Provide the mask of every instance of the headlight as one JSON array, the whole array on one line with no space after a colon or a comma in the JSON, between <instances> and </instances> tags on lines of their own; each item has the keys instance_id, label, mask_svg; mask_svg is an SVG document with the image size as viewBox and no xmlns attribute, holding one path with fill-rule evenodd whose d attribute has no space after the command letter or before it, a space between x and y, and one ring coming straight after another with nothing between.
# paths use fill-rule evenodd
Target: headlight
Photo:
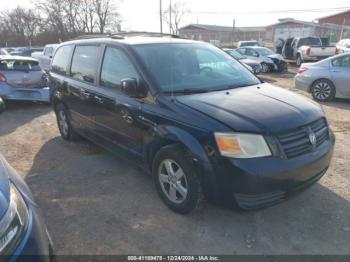
<instances>
[{"instance_id":1,"label":"headlight","mask_svg":"<svg viewBox=\"0 0 350 262\"><path fill-rule=\"evenodd\" d=\"M23 238L27 228L29 219L28 210L26 205L21 195L17 190L14 185L10 184L10 203L5 215L1 218L0 223L0 255L12 255L17 246Z\"/></svg>"},{"instance_id":2,"label":"headlight","mask_svg":"<svg viewBox=\"0 0 350 262\"><path fill-rule=\"evenodd\" d=\"M271 152L263 136L259 135L252 134L236 133L215 133L216 142L222 156L234 158L256 158L260 157L271 156Z\"/></svg>"}]
</instances>

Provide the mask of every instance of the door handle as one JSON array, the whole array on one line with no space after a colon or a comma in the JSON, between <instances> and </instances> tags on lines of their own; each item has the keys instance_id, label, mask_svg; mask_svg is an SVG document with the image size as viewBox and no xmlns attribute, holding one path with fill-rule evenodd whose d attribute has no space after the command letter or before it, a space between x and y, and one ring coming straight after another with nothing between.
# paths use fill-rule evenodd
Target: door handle
<instances>
[{"instance_id":1,"label":"door handle","mask_svg":"<svg viewBox=\"0 0 350 262\"><path fill-rule=\"evenodd\" d=\"M331 71L335 73L342 72L340 70L333 70Z\"/></svg>"},{"instance_id":2,"label":"door handle","mask_svg":"<svg viewBox=\"0 0 350 262\"><path fill-rule=\"evenodd\" d=\"M97 102L102 104L104 102L102 98L98 96L94 96L94 98L96 101Z\"/></svg>"}]
</instances>

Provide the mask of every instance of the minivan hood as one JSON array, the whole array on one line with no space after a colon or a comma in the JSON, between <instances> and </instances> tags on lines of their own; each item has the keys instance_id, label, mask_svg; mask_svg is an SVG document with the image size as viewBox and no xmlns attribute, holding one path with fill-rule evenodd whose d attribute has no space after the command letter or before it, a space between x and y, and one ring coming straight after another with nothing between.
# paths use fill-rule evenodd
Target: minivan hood
<instances>
[{"instance_id":1,"label":"minivan hood","mask_svg":"<svg viewBox=\"0 0 350 262\"><path fill-rule=\"evenodd\" d=\"M1 155L0 156L0 220L5 213L8 207L9 203L10 193L9 180L5 165L3 161L4 161Z\"/></svg>"},{"instance_id":2,"label":"minivan hood","mask_svg":"<svg viewBox=\"0 0 350 262\"><path fill-rule=\"evenodd\" d=\"M281 88L266 83L248 87L237 88L229 90L182 96L177 96L177 101L212 118L224 124L235 131L242 132L265 133L277 133L292 129L312 122L324 116L322 109L318 104L309 99Z\"/></svg>"}]
</instances>

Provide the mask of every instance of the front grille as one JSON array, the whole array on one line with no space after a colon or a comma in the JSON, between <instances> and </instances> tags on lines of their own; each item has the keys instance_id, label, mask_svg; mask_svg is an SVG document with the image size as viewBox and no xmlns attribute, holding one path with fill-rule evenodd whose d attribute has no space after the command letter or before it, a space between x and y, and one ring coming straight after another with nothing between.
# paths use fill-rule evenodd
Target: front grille
<instances>
[{"instance_id":1,"label":"front grille","mask_svg":"<svg viewBox=\"0 0 350 262\"><path fill-rule=\"evenodd\" d=\"M277 137L285 154L287 158L293 158L311 152L316 148L323 144L327 140L329 139L329 132L327 124L325 119L322 118L310 124L293 130L282 134ZM316 137L316 144L312 146L309 135L313 132Z\"/></svg>"}]
</instances>

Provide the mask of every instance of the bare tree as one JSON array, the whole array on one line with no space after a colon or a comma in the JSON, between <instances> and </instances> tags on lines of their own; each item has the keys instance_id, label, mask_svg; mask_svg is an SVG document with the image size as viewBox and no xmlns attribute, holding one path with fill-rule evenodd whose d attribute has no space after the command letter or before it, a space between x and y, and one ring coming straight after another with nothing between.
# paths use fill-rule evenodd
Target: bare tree
<instances>
[{"instance_id":1,"label":"bare tree","mask_svg":"<svg viewBox=\"0 0 350 262\"><path fill-rule=\"evenodd\" d=\"M40 18L38 14L34 13L34 11L30 9L26 9L21 7L17 7L11 11L3 12L1 20L2 26L1 30L3 34L5 31L13 37L21 39L25 41L31 41L38 32L40 24Z\"/></svg>"},{"instance_id":2,"label":"bare tree","mask_svg":"<svg viewBox=\"0 0 350 262\"><path fill-rule=\"evenodd\" d=\"M190 10L187 6L185 2L177 1L179 2L172 3L170 8L170 6L163 11L163 18L166 24L170 27L171 31L172 32L169 33L178 35L179 33L179 29L181 25L189 14L190 14Z\"/></svg>"},{"instance_id":3,"label":"bare tree","mask_svg":"<svg viewBox=\"0 0 350 262\"><path fill-rule=\"evenodd\" d=\"M97 17L97 21L98 31L101 33L105 33L105 31L107 27L111 27L112 31L116 31L113 27L120 25L120 16L118 12L117 13L117 8L116 3L112 0L93 0L94 10Z\"/></svg>"}]
</instances>

